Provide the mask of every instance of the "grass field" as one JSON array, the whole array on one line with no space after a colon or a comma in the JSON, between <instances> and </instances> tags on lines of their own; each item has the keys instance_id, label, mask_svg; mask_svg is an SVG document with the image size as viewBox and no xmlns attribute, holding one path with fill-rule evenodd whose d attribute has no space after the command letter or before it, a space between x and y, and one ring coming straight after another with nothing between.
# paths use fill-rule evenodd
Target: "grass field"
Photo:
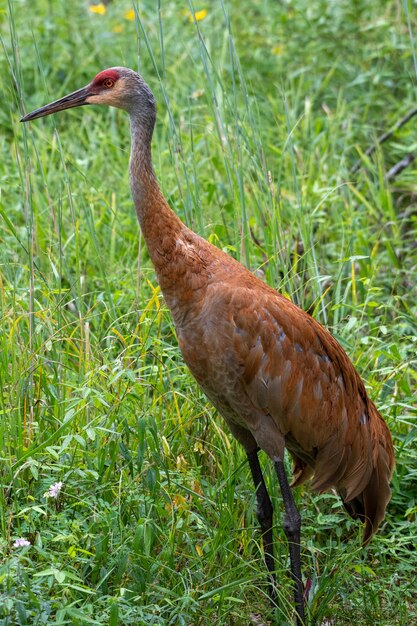
<instances>
[{"instance_id":1,"label":"grass field","mask_svg":"<svg viewBox=\"0 0 417 626\"><path fill-rule=\"evenodd\" d=\"M397 463L386 521L368 549L361 550L359 525L348 518L335 494L314 495L302 487L294 494L303 516L302 554L304 576L312 581L308 602L310 624L333 626L409 626L417 624L417 419L416 400L417 364L417 167L414 163L388 182L385 172L416 149L416 116L367 158L364 150L416 105L417 64L416 53L417 15L412 0L228 0L210 0L194 6L198 20L191 17L192 5L185 0L141 0L135 13L127 0L90 10L86 1L12 0L0 7L2 105L0 109L0 281L1 489L0 626L59 624L225 626L290 624L293 617L285 538L280 525L281 501L272 465L262 457L276 512L277 575L282 584L281 604L274 616L269 608L252 484L244 454L192 379L181 358L172 324L139 232L130 195L128 175L129 125L124 112L88 107L22 126L21 115L87 83L100 70L116 64L139 68L156 95L159 115L153 143L154 165L165 196L181 218L196 231L243 262L330 328L349 354L393 432ZM63 484L56 498L48 490L57 483ZM14 547L19 537L31 545ZM363 167L351 172L358 159Z\"/></svg>"}]
</instances>

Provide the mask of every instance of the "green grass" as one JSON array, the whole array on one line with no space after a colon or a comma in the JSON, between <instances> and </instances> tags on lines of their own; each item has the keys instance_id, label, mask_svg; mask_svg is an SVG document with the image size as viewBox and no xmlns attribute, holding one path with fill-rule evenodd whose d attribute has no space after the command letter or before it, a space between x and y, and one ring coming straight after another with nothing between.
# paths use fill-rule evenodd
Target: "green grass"
<instances>
[{"instance_id":1,"label":"green grass","mask_svg":"<svg viewBox=\"0 0 417 626\"><path fill-rule=\"evenodd\" d=\"M171 319L158 290L154 272L140 237L130 196L128 176L129 126L123 112L87 107L22 126L20 115L87 83L96 72L112 64L139 67L154 91L159 105L153 147L154 164L165 196L185 223L254 270L329 327L348 352L393 432L397 462L392 498L383 527L366 550L360 548L360 528L345 515L335 495L313 496L306 487L295 492L303 516L303 574L312 581L309 603L310 624L393 626L417 625L416 583L417 488L416 399L417 365L417 196L415 163L388 185L383 173L415 147L415 118L369 158L362 157L369 144L415 105L416 67L413 38L417 25L407 1L381 0L208 1L194 8L208 10L204 21L191 22L188 2L141 0L135 21L124 18L130 2L111 2L105 15L91 14L84 2L12 1L0 10L0 29L5 53L0 57L2 102L0 113L1 481L0 624L206 625L237 626L274 620L268 603L252 485L244 454L191 378L181 359ZM274 623L291 624L292 613L286 542L280 526L281 501L271 465L262 457L276 512L277 575L282 584L282 600ZM64 484L57 500L43 496L59 480ZM13 548L18 536L31 541L31 547ZM360 173L349 172L358 158L364 159Z\"/></svg>"}]
</instances>

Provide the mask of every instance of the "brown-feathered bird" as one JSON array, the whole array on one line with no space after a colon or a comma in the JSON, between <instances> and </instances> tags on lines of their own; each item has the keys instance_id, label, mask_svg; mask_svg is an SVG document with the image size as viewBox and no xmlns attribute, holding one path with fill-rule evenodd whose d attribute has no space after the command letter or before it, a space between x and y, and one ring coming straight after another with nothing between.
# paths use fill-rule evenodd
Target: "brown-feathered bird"
<instances>
[{"instance_id":1,"label":"brown-feathered bird","mask_svg":"<svg viewBox=\"0 0 417 626\"><path fill-rule=\"evenodd\" d=\"M294 461L293 487L311 478L313 489L320 492L335 487L349 513L364 522L363 542L368 542L382 520L390 497L389 484L394 464L392 439L387 427L367 393L362 381L342 347L318 322L256 277L238 262L187 228L173 212L162 195L151 163L151 142L156 116L154 96L142 77L130 69L116 67L101 72L85 87L22 118L24 122L68 108L90 104L106 104L124 109L130 114L132 143L130 166L131 190L141 228L165 299L173 317L182 354L194 377L226 421L232 433L245 448L256 489L259 521L262 529L265 559L269 574L271 600L275 599L275 586L272 529L272 507L262 475L257 450L263 449L275 465L285 507L284 528L289 544L298 626L305 621L300 561L300 519L284 469L284 449L288 449Z\"/></svg>"}]
</instances>

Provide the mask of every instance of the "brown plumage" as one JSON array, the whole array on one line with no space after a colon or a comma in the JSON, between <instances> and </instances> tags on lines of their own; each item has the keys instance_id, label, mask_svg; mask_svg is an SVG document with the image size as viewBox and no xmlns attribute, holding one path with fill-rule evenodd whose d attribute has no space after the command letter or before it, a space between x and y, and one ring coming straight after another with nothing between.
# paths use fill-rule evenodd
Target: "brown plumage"
<instances>
[{"instance_id":1,"label":"brown plumage","mask_svg":"<svg viewBox=\"0 0 417 626\"><path fill-rule=\"evenodd\" d=\"M257 491L258 515L262 528L266 562L269 573L271 600L275 600L275 588L272 531L272 510L257 456L258 448L264 450L274 463L282 492L285 509L284 529L288 537L295 590L296 622L302 625L304 618L300 564L300 519L289 488L283 464L284 448L288 449L294 461L293 487L310 478L313 489L320 492L335 487L349 513L364 522L363 542L367 543L382 521L390 495L389 485L394 463L393 445L388 428L367 394L363 383L342 347L318 322L256 277L235 260L188 229L171 210L160 191L151 163L151 141L155 118L155 105L152 93L139 75L125 68L112 68L99 74L86 87L24 117L24 122L64 109L85 104L106 104L123 108L130 113L132 136L130 168L132 193L141 227L164 297L173 317L182 354L194 377L226 421L232 433L245 448Z\"/></svg>"}]
</instances>

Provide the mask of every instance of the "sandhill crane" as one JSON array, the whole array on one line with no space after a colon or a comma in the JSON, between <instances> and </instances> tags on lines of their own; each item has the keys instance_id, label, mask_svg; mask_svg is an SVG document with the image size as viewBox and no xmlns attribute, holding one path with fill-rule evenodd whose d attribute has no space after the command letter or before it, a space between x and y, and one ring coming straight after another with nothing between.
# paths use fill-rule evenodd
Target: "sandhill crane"
<instances>
[{"instance_id":1,"label":"sandhill crane","mask_svg":"<svg viewBox=\"0 0 417 626\"><path fill-rule=\"evenodd\" d=\"M285 512L283 526L289 545L297 626L305 623L300 557L300 537L301 519L290 488L311 478L313 489L319 492L335 487L349 513L364 522L363 543L367 544L383 519L390 496L390 481L394 464L392 439L387 426L367 394L363 382L343 349L327 330L310 316L255 276L238 262L187 228L169 207L159 187L151 162L151 142L156 116L155 98L140 74L126 68L114 67L101 72L86 86L23 117L25 122L66 109L83 105L102 104L125 109L130 115L132 144L130 162L131 190L139 221L165 300L172 314L182 354L195 379L226 422L230 430L245 449L256 491L258 519L261 527L271 602L276 599L272 527L272 507L258 459L258 449L264 450L273 462L281 489ZM293 480L290 487L284 466L285 447L294 460Z\"/></svg>"}]
</instances>

